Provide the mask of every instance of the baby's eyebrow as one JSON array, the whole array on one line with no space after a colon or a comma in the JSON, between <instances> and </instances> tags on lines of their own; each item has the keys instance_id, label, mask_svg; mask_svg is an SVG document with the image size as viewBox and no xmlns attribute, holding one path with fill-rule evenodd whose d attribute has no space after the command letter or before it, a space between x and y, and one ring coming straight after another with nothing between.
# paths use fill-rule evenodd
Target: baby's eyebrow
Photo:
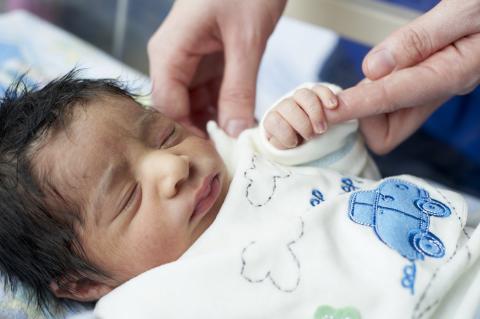
<instances>
[{"instance_id":1,"label":"baby's eyebrow","mask_svg":"<svg viewBox=\"0 0 480 319\"><path fill-rule=\"evenodd\" d=\"M135 121L134 127L137 131L140 130L142 130L142 128L147 127L153 123L156 117L155 115L159 112L153 111L155 110L146 109L136 122Z\"/></svg>"}]
</instances>

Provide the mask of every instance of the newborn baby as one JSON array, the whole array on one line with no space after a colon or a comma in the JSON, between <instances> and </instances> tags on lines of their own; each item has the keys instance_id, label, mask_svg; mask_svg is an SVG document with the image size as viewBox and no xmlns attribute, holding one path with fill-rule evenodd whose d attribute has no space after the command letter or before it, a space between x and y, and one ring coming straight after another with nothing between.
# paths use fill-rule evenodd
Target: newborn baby
<instances>
[{"instance_id":1,"label":"newborn baby","mask_svg":"<svg viewBox=\"0 0 480 319\"><path fill-rule=\"evenodd\" d=\"M437 189L414 177L404 176L377 181L378 173L357 132L356 121L326 128L322 108L336 103L334 85L307 85L274 105L258 128L246 131L236 140L231 139L213 123L209 123L208 130L213 142L197 136L156 111L143 108L126 91L110 80L84 80L71 73L36 91L9 90L0 107L1 131L1 197L2 209L0 266L11 283L22 282L32 289L41 305L51 295L62 300L95 301L101 298L94 311L99 318L333 318L430 317L455 282L478 258L478 232L466 226L466 211L463 199L451 192Z\"/></svg>"}]
</instances>

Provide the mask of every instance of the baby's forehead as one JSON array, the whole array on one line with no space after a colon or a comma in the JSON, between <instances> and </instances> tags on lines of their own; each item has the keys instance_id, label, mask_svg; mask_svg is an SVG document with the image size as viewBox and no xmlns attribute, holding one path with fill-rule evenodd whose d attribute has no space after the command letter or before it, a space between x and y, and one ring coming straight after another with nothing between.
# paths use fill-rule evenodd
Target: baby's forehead
<instances>
[{"instance_id":1,"label":"baby's forehead","mask_svg":"<svg viewBox=\"0 0 480 319\"><path fill-rule=\"evenodd\" d=\"M103 159L108 160L108 156L115 156L123 153L125 146L125 139L137 133L135 131L144 119L150 117L152 112L145 109L131 99L120 97L103 97L89 102L84 105L75 107L73 114L66 125L57 125L55 129L47 133L36 153L38 164L51 166L55 162L55 167L60 168L56 165L81 168L90 163L89 159L94 158L96 163L100 164Z\"/></svg>"},{"instance_id":2,"label":"baby's forehead","mask_svg":"<svg viewBox=\"0 0 480 319\"><path fill-rule=\"evenodd\" d=\"M141 120L150 116L151 112L146 110L132 100L125 98L113 98L109 99L97 99L82 106L76 107L67 126L57 126L55 134L47 134L42 144L34 154L32 162L36 174L40 180L46 180L57 189L60 195L81 206L85 205L89 197L89 190L95 189L102 174L114 164L122 161L122 156L128 152L135 133L135 127Z\"/></svg>"},{"instance_id":3,"label":"baby's forehead","mask_svg":"<svg viewBox=\"0 0 480 319\"><path fill-rule=\"evenodd\" d=\"M151 109L147 109L136 102L132 99L124 97L104 97L94 100L82 106L75 108L74 114L68 126L56 132L64 144L70 142L72 143L89 144L93 142L97 143L102 142L106 147L110 148L115 146L123 136L128 135L138 135L141 128L157 117L162 116L157 112Z\"/></svg>"},{"instance_id":4,"label":"baby's forehead","mask_svg":"<svg viewBox=\"0 0 480 319\"><path fill-rule=\"evenodd\" d=\"M151 110L148 110L129 97L113 96L103 96L98 98L91 100L82 108L76 108L75 117L75 122L88 125L90 123L95 124L99 124L102 126L114 125L129 126L133 125L137 119L143 117L152 112Z\"/></svg>"}]
</instances>

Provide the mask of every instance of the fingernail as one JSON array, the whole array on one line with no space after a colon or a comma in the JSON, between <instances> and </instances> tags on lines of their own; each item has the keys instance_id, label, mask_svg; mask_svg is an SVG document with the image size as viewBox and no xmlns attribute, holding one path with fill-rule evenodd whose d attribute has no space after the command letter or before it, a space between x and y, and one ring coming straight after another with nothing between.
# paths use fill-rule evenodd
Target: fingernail
<instances>
[{"instance_id":1,"label":"fingernail","mask_svg":"<svg viewBox=\"0 0 480 319\"><path fill-rule=\"evenodd\" d=\"M227 134L233 137L237 137L241 132L250 127L245 119L232 119L230 121L229 119L225 127L225 132L226 130Z\"/></svg>"},{"instance_id":2,"label":"fingernail","mask_svg":"<svg viewBox=\"0 0 480 319\"><path fill-rule=\"evenodd\" d=\"M318 122L315 128L317 134L321 134L325 132L327 129L327 124L324 122L320 122L319 124Z\"/></svg>"},{"instance_id":3,"label":"fingernail","mask_svg":"<svg viewBox=\"0 0 480 319\"><path fill-rule=\"evenodd\" d=\"M370 78L378 78L390 73L394 69L395 65L395 61L390 51L386 49L381 50L376 52L367 58L367 62L368 76Z\"/></svg>"},{"instance_id":4,"label":"fingernail","mask_svg":"<svg viewBox=\"0 0 480 319\"><path fill-rule=\"evenodd\" d=\"M327 107L325 108L332 109L336 107L338 102L337 101L337 100L332 98L328 100L325 106Z\"/></svg>"}]
</instances>

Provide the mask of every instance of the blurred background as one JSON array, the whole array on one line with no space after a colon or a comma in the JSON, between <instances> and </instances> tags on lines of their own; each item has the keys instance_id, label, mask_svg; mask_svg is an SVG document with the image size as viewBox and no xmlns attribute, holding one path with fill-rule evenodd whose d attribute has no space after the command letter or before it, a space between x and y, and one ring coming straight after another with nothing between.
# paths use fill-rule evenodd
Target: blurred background
<instances>
[{"instance_id":1,"label":"blurred background","mask_svg":"<svg viewBox=\"0 0 480 319\"><path fill-rule=\"evenodd\" d=\"M148 75L148 62L146 52L146 45L149 38L162 22L173 4L173 0L100 0L0 0L0 12L5 12L17 9L27 10L90 43L123 62Z\"/></svg>"}]
</instances>

